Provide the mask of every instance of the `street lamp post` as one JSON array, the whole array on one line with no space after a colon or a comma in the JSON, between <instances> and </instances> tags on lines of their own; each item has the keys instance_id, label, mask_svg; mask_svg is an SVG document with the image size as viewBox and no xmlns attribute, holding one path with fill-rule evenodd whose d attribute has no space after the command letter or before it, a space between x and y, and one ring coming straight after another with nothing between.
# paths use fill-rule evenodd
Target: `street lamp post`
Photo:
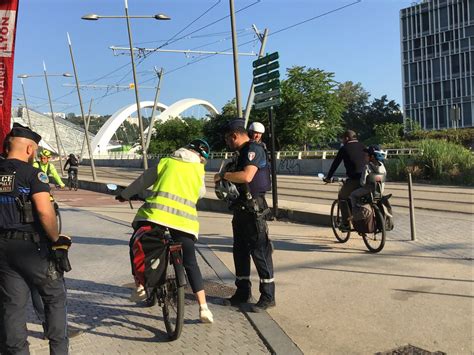
<instances>
[{"instance_id":1,"label":"street lamp post","mask_svg":"<svg viewBox=\"0 0 474 355\"><path fill-rule=\"evenodd\" d=\"M125 18L127 23L127 28L129 41L131 60L134 83L135 96L137 108L137 112L140 132L142 150L143 152L143 163L145 171L148 168L147 151L146 141L144 135L143 123L141 113L138 83L136 73L136 69L134 57L134 51L132 39L131 27L130 22L130 18L153 18L157 20L170 20L171 18L166 15L162 14L158 14L151 16L129 16L128 11L128 2L129 1L125 0L125 16L105 16L94 14L89 14L82 17L82 19L87 20L98 20L101 18Z\"/></svg>"},{"instance_id":2,"label":"street lamp post","mask_svg":"<svg viewBox=\"0 0 474 355\"><path fill-rule=\"evenodd\" d=\"M60 144L58 132L53 109L52 100L48 81L48 77L56 76L71 77L73 76L69 73L57 74L47 74L45 62L43 62L43 67L44 71L43 74L36 75L22 74L17 77L21 79L33 77L39 77L43 76L45 79L49 102L51 112L51 116L53 123L53 125L57 147L57 152L59 156L60 168L61 176L65 176L62 167L62 161Z\"/></svg>"},{"instance_id":3,"label":"street lamp post","mask_svg":"<svg viewBox=\"0 0 474 355\"><path fill-rule=\"evenodd\" d=\"M24 82L22 78L20 80L21 82L23 95L25 107L27 113L28 123L29 127L32 128L31 120L30 115L28 109L27 101L26 96L26 94L24 86Z\"/></svg>"}]
</instances>

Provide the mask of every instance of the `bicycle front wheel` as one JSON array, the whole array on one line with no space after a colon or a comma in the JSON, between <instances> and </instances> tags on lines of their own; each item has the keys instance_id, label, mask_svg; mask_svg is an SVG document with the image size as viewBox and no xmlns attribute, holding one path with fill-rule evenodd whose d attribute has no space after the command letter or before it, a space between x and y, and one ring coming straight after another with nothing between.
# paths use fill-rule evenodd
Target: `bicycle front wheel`
<instances>
[{"instance_id":1,"label":"bicycle front wheel","mask_svg":"<svg viewBox=\"0 0 474 355\"><path fill-rule=\"evenodd\" d=\"M366 246L371 253L375 253L380 252L383 248L385 243L386 233L385 226L385 222L381 212L375 204L373 207L374 213L374 221L375 225L374 229L374 233L363 233L362 236L364 242Z\"/></svg>"},{"instance_id":2,"label":"bicycle front wheel","mask_svg":"<svg viewBox=\"0 0 474 355\"><path fill-rule=\"evenodd\" d=\"M185 298L184 286L179 287L177 276L177 272L183 272L177 270L177 268L172 262L167 269L167 275L165 285L163 286L164 290L164 300L162 310L167 333L171 341L178 339L181 333L184 322L184 296Z\"/></svg>"},{"instance_id":3,"label":"bicycle front wheel","mask_svg":"<svg viewBox=\"0 0 474 355\"><path fill-rule=\"evenodd\" d=\"M58 232L60 235L62 228L62 224L61 215L59 211L59 208L56 202L54 202L54 207L56 218L58 228Z\"/></svg>"},{"instance_id":4,"label":"bicycle front wheel","mask_svg":"<svg viewBox=\"0 0 474 355\"><path fill-rule=\"evenodd\" d=\"M339 206L338 200L335 200L332 205L331 208L331 215L330 213L331 221L331 226L334 234L336 238L339 242L344 243L348 241L350 237L350 231L346 232L341 231L340 227L342 223L341 212Z\"/></svg>"}]
</instances>

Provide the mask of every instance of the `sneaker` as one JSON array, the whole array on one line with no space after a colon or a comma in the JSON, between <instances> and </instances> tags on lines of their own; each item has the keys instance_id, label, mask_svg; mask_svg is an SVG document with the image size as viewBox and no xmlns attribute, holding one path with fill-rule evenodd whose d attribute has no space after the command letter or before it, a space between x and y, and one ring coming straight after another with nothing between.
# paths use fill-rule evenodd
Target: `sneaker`
<instances>
[{"instance_id":1,"label":"sneaker","mask_svg":"<svg viewBox=\"0 0 474 355\"><path fill-rule=\"evenodd\" d=\"M213 323L213 315L212 313L207 306L207 305L203 306L200 306L199 314L200 316L200 321L203 323Z\"/></svg>"},{"instance_id":2,"label":"sneaker","mask_svg":"<svg viewBox=\"0 0 474 355\"><path fill-rule=\"evenodd\" d=\"M274 300L271 301L269 300L260 299L257 303L251 306L251 308L252 312L257 313L263 312L264 311L270 308L275 307L276 304Z\"/></svg>"},{"instance_id":3,"label":"sneaker","mask_svg":"<svg viewBox=\"0 0 474 355\"><path fill-rule=\"evenodd\" d=\"M146 300L147 297L146 292L143 286L141 285L140 285L133 291L129 299L130 301L134 302L138 302Z\"/></svg>"},{"instance_id":4,"label":"sneaker","mask_svg":"<svg viewBox=\"0 0 474 355\"><path fill-rule=\"evenodd\" d=\"M247 297L240 295L236 293L232 297L224 299L223 301L223 305L226 306L238 306L245 303L248 303L251 297L249 294Z\"/></svg>"}]
</instances>

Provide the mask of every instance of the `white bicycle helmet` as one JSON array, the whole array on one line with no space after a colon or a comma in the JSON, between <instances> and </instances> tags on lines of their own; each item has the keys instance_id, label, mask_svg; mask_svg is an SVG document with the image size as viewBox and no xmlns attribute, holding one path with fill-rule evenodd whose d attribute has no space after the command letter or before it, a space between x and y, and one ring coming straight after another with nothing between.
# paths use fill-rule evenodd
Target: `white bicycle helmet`
<instances>
[{"instance_id":1,"label":"white bicycle helmet","mask_svg":"<svg viewBox=\"0 0 474 355\"><path fill-rule=\"evenodd\" d=\"M228 201L232 201L237 199L240 195L240 194L237 188L233 183L226 180L221 180L216 183L215 188L215 192L217 197L221 200Z\"/></svg>"},{"instance_id":2,"label":"white bicycle helmet","mask_svg":"<svg viewBox=\"0 0 474 355\"><path fill-rule=\"evenodd\" d=\"M263 124L259 122L253 122L249 127L249 131L253 131L259 133L265 133L265 128Z\"/></svg>"}]
</instances>

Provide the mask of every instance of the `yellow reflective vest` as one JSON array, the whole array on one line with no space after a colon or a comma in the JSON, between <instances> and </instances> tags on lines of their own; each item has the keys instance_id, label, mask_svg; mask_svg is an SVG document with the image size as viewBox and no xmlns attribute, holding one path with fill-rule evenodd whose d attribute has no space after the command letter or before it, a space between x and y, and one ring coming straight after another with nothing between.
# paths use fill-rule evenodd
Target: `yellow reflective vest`
<instances>
[{"instance_id":1,"label":"yellow reflective vest","mask_svg":"<svg viewBox=\"0 0 474 355\"><path fill-rule=\"evenodd\" d=\"M178 230L191 234L197 239L199 231L199 225L196 204L199 197L199 193L200 189L203 184L204 174L204 164L197 162L187 162L172 158L162 158L157 167L157 172L158 178L155 182L152 188L152 194L140 208L133 222L147 221Z\"/></svg>"},{"instance_id":2,"label":"yellow reflective vest","mask_svg":"<svg viewBox=\"0 0 474 355\"><path fill-rule=\"evenodd\" d=\"M33 167L40 169L42 171L50 177L52 177L57 185L64 187L65 185L53 164L49 162L47 164L43 164L40 162L36 161L33 163Z\"/></svg>"}]
</instances>

